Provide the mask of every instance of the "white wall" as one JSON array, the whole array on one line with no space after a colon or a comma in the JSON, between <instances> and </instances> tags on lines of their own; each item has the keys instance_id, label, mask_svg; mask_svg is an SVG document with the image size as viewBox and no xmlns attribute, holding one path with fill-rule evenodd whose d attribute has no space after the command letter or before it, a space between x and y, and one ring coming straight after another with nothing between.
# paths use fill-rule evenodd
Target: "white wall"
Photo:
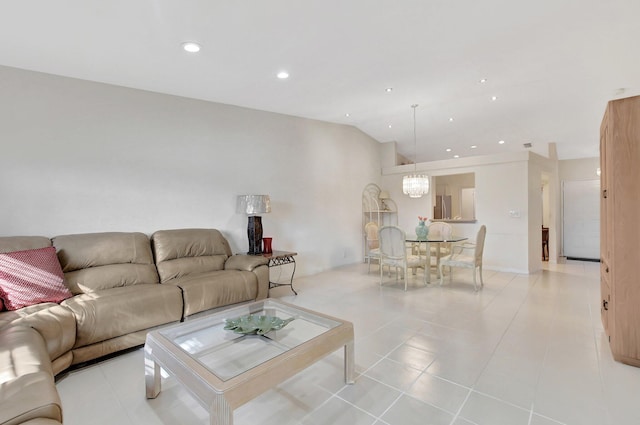
<instances>
[{"instance_id":1,"label":"white wall","mask_svg":"<svg viewBox=\"0 0 640 425\"><path fill-rule=\"evenodd\" d=\"M542 225L545 227L549 227L550 219L550 213L549 204L550 200L549 187L549 182L544 180L543 178L541 191L542 203Z\"/></svg>"},{"instance_id":2,"label":"white wall","mask_svg":"<svg viewBox=\"0 0 640 425\"><path fill-rule=\"evenodd\" d=\"M528 222L528 230L530 237L528 240L529 252L529 268L531 272L542 269L542 229L543 215L542 180L543 168L538 161L530 161L528 168L528 203L530 215Z\"/></svg>"},{"instance_id":3,"label":"white wall","mask_svg":"<svg viewBox=\"0 0 640 425\"><path fill-rule=\"evenodd\" d=\"M264 236L273 236L273 248L298 251L298 275L310 274L343 264L361 261L361 191L368 182L380 182L379 144L356 128L259 111L9 68L0 66L0 200L0 235L36 235L53 236L61 234L110 231L139 231L149 234L158 229L193 227L218 228L228 237L234 252L247 251L246 217L235 212L235 197L240 194L270 194L272 201L272 213L263 215Z\"/></svg>"},{"instance_id":4,"label":"white wall","mask_svg":"<svg viewBox=\"0 0 640 425\"><path fill-rule=\"evenodd\" d=\"M591 158L587 158L568 160L558 160L559 174L560 181L571 180L592 180L598 178L596 172L599 166L599 157L595 157Z\"/></svg>"},{"instance_id":5,"label":"white wall","mask_svg":"<svg viewBox=\"0 0 640 425\"><path fill-rule=\"evenodd\" d=\"M527 185L528 175L528 164L526 159L484 166L476 172L476 189L477 217L479 224L487 224L487 236L483 262L486 268L493 268L527 273L531 271L529 262L528 249L529 233L528 222L530 217L529 211ZM515 212L516 217L511 216L511 211Z\"/></svg>"}]
</instances>

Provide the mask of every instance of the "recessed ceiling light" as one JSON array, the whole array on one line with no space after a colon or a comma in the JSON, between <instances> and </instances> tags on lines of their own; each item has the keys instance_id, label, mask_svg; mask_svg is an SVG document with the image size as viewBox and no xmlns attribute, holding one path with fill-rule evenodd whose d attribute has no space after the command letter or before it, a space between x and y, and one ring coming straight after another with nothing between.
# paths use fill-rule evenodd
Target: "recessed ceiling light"
<instances>
[{"instance_id":1,"label":"recessed ceiling light","mask_svg":"<svg viewBox=\"0 0 640 425\"><path fill-rule=\"evenodd\" d=\"M453 122L454 120L453 116L452 118L451 116L449 119L449 122Z\"/></svg>"},{"instance_id":2,"label":"recessed ceiling light","mask_svg":"<svg viewBox=\"0 0 640 425\"><path fill-rule=\"evenodd\" d=\"M392 128L392 125L390 124L389 123L388 128Z\"/></svg>"},{"instance_id":3,"label":"recessed ceiling light","mask_svg":"<svg viewBox=\"0 0 640 425\"><path fill-rule=\"evenodd\" d=\"M289 73L286 71L281 71L277 74L277 78L281 79L285 79L289 78Z\"/></svg>"},{"instance_id":4,"label":"recessed ceiling light","mask_svg":"<svg viewBox=\"0 0 640 425\"><path fill-rule=\"evenodd\" d=\"M195 53L199 52L201 49L201 45L195 42L185 42L181 44L184 51L191 53Z\"/></svg>"},{"instance_id":5,"label":"recessed ceiling light","mask_svg":"<svg viewBox=\"0 0 640 425\"><path fill-rule=\"evenodd\" d=\"M459 158L459 155L454 155L453 158Z\"/></svg>"},{"instance_id":6,"label":"recessed ceiling light","mask_svg":"<svg viewBox=\"0 0 640 425\"><path fill-rule=\"evenodd\" d=\"M393 90L393 88L391 87L389 87L384 90L387 92L392 92Z\"/></svg>"},{"instance_id":7,"label":"recessed ceiling light","mask_svg":"<svg viewBox=\"0 0 640 425\"><path fill-rule=\"evenodd\" d=\"M496 101L497 100L497 96L492 96L491 99L492 101Z\"/></svg>"},{"instance_id":8,"label":"recessed ceiling light","mask_svg":"<svg viewBox=\"0 0 640 425\"><path fill-rule=\"evenodd\" d=\"M486 83L487 81L487 79L485 78L483 78L478 81L481 83Z\"/></svg>"},{"instance_id":9,"label":"recessed ceiling light","mask_svg":"<svg viewBox=\"0 0 640 425\"><path fill-rule=\"evenodd\" d=\"M472 149L476 149L477 147L477 145L471 145L470 148Z\"/></svg>"},{"instance_id":10,"label":"recessed ceiling light","mask_svg":"<svg viewBox=\"0 0 640 425\"><path fill-rule=\"evenodd\" d=\"M451 148L447 148L446 151L446 152L450 152L453 150Z\"/></svg>"},{"instance_id":11,"label":"recessed ceiling light","mask_svg":"<svg viewBox=\"0 0 640 425\"><path fill-rule=\"evenodd\" d=\"M347 113L346 112L345 117L350 117L350 115L351 114Z\"/></svg>"},{"instance_id":12,"label":"recessed ceiling light","mask_svg":"<svg viewBox=\"0 0 640 425\"><path fill-rule=\"evenodd\" d=\"M503 140L501 140L497 143L501 144L505 144L505 141Z\"/></svg>"}]
</instances>

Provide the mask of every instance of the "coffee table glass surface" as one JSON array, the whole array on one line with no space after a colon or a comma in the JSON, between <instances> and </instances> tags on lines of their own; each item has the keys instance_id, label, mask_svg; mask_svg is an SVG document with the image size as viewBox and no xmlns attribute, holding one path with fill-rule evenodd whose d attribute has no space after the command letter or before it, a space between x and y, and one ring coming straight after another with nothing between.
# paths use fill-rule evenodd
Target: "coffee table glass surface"
<instances>
[{"instance_id":1,"label":"coffee table glass surface","mask_svg":"<svg viewBox=\"0 0 640 425\"><path fill-rule=\"evenodd\" d=\"M183 325L159 331L160 334L170 340L222 380L226 381L298 346L338 326L340 322L283 304L268 301L255 305L232 309L203 320L183 323ZM279 330L272 330L263 335L247 335L224 329L228 319L234 319L250 314L256 316L274 316L280 319L294 319Z\"/></svg>"},{"instance_id":2,"label":"coffee table glass surface","mask_svg":"<svg viewBox=\"0 0 640 425\"><path fill-rule=\"evenodd\" d=\"M147 398L157 398L161 388L161 368L174 377L210 412L211 424L233 424L233 409L254 398L340 348L344 348L344 379L347 384L353 383L355 374L354 361L354 337L353 326L350 322L272 299L265 300L228 309L148 333L145 345L145 377ZM238 333L226 327L236 324L234 319L253 315L250 324L258 324L261 331L265 329L264 322L254 322L255 316L268 316L275 319L267 322L277 328L288 322L279 329L268 329L263 335Z\"/></svg>"}]
</instances>

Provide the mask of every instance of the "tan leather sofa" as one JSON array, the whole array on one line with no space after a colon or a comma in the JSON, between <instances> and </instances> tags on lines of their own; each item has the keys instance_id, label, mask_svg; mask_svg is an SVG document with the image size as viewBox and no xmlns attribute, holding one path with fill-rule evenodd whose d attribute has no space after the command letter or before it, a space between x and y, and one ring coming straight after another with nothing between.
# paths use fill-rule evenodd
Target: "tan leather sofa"
<instances>
[{"instance_id":1,"label":"tan leather sofa","mask_svg":"<svg viewBox=\"0 0 640 425\"><path fill-rule=\"evenodd\" d=\"M100 233L57 236L51 239L39 236L0 237L0 253L54 246L64 274L64 282L74 296L59 303L41 303L13 311L0 311L0 425L62 423L62 408L55 386L55 376L69 367L125 349L143 344L147 332L155 328L180 321L194 314L238 303L262 299L268 296L269 281L267 260L260 256L232 255L228 242L217 229L179 229L158 231L150 238L142 233Z\"/></svg>"}]
</instances>

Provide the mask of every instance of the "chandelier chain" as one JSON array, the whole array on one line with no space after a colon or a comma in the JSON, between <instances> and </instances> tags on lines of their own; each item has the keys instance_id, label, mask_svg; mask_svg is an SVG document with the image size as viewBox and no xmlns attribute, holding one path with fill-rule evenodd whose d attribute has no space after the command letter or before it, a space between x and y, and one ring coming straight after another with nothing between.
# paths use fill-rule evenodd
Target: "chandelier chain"
<instances>
[{"instance_id":1,"label":"chandelier chain","mask_svg":"<svg viewBox=\"0 0 640 425\"><path fill-rule=\"evenodd\" d=\"M414 172L418 171L417 170L417 143L416 122L416 108L420 105L416 104L412 104L411 106L413 109L413 125L414 147Z\"/></svg>"}]
</instances>

